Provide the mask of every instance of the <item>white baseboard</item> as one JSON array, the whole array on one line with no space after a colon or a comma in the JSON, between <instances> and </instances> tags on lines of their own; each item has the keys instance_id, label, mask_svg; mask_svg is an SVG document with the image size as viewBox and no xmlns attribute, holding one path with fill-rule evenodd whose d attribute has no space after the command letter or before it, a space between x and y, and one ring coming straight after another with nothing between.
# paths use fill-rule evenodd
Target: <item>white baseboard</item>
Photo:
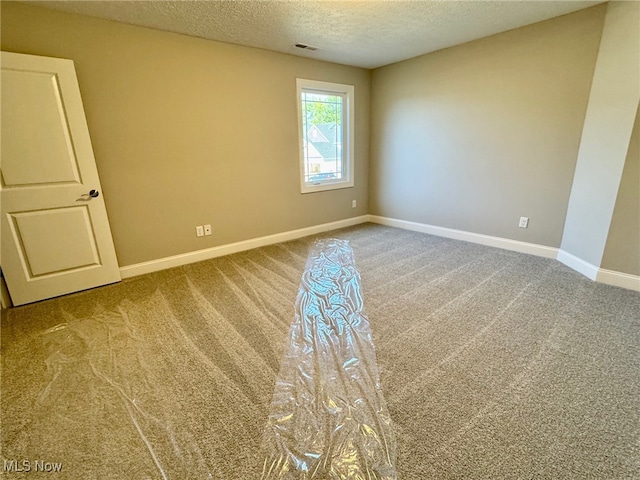
<instances>
[{"instance_id":1,"label":"white baseboard","mask_svg":"<svg viewBox=\"0 0 640 480\"><path fill-rule=\"evenodd\" d=\"M563 250L559 250L557 260L584 275L588 278L597 282L628 289L640 292L640 276L605 269L597 267Z\"/></svg>"},{"instance_id":2,"label":"white baseboard","mask_svg":"<svg viewBox=\"0 0 640 480\"><path fill-rule=\"evenodd\" d=\"M466 241L470 242L538 256L555 259L559 253L557 248L551 247L481 234L436 226L414 222L373 215L368 215L370 222L429 234L453 239Z\"/></svg>"},{"instance_id":3,"label":"white baseboard","mask_svg":"<svg viewBox=\"0 0 640 480\"><path fill-rule=\"evenodd\" d=\"M275 234L209 248L154 260L121 267L120 272L123 279L205 260L265 246L337 229L368 222L368 215L361 216L290 231Z\"/></svg>"},{"instance_id":4,"label":"white baseboard","mask_svg":"<svg viewBox=\"0 0 640 480\"><path fill-rule=\"evenodd\" d=\"M558 260L592 280L607 284L638 291L640 291L640 276L637 276L599 268L569 253L557 248L447 228L414 222L373 215L364 215L343 220L251 239L178 255L121 267L120 272L123 279L235 253L346 227L368 222L450 238Z\"/></svg>"},{"instance_id":5,"label":"white baseboard","mask_svg":"<svg viewBox=\"0 0 640 480\"><path fill-rule=\"evenodd\" d=\"M569 253L563 250L558 251L557 259L558 261L578 272L590 279L595 281L597 279L599 268L589 263L584 260Z\"/></svg>"},{"instance_id":6,"label":"white baseboard","mask_svg":"<svg viewBox=\"0 0 640 480\"><path fill-rule=\"evenodd\" d=\"M414 222L373 215L368 215L369 222L455 239L519 252L557 260L590 279L599 282L640 292L640 276L599 268L565 251L551 247L469 232Z\"/></svg>"},{"instance_id":7,"label":"white baseboard","mask_svg":"<svg viewBox=\"0 0 640 480\"><path fill-rule=\"evenodd\" d=\"M603 283L628 289L640 292L640 276L633 275L605 269L598 269L598 273L596 279L596 281Z\"/></svg>"}]
</instances>

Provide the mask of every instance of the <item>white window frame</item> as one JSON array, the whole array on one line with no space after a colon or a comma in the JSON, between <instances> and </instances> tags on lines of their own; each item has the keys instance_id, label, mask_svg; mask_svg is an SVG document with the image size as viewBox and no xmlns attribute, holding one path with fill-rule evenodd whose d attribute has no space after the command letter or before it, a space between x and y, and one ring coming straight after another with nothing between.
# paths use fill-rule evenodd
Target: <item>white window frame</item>
<instances>
[{"instance_id":1,"label":"white window frame","mask_svg":"<svg viewBox=\"0 0 640 480\"><path fill-rule=\"evenodd\" d=\"M354 187L354 86L350 85L297 78L296 82L297 86L297 101L298 117L299 159L301 194ZM302 104L302 91L334 95L338 95L343 98L342 145L342 164L343 178L336 180L329 179L312 182L305 181L305 169Z\"/></svg>"}]
</instances>

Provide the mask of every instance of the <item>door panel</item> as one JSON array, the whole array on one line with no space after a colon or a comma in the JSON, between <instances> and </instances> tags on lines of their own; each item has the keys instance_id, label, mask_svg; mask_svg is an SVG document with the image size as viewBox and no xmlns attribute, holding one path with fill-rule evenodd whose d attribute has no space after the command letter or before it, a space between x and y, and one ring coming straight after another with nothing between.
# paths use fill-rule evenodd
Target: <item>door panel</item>
<instances>
[{"instance_id":1,"label":"door panel","mask_svg":"<svg viewBox=\"0 0 640 480\"><path fill-rule=\"evenodd\" d=\"M1 121L2 127L0 167L2 240L0 260L14 306L119 281L120 275L74 67L73 61L2 52L2 96Z\"/></svg>"},{"instance_id":2,"label":"door panel","mask_svg":"<svg viewBox=\"0 0 640 480\"><path fill-rule=\"evenodd\" d=\"M68 182L79 182L78 170L60 92L57 76L51 73L31 72L9 70L5 68L2 75L2 136L3 180L6 187L47 183ZM24 162L23 158L29 158L29 162Z\"/></svg>"},{"instance_id":3,"label":"door panel","mask_svg":"<svg viewBox=\"0 0 640 480\"><path fill-rule=\"evenodd\" d=\"M44 210L15 214L11 214L12 224L11 233L14 237L14 242L19 246L19 254L23 263L23 269L28 275L27 279L31 280L39 276L60 273L67 273L71 270L99 266L100 261L87 206ZM73 249L68 248L73 244Z\"/></svg>"}]
</instances>

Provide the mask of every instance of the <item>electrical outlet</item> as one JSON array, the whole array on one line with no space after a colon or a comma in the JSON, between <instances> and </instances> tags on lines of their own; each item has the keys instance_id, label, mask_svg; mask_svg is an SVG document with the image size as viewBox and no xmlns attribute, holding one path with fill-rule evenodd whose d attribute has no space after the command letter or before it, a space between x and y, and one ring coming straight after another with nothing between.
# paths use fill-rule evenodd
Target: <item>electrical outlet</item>
<instances>
[{"instance_id":1,"label":"electrical outlet","mask_svg":"<svg viewBox=\"0 0 640 480\"><path fill-rule=\"evenodd\" d=\"M357 204L357 202L354 198L354 200L352 200L352 208L356 208Z\"/></svg>"},{"instance_id":2,"label":"electrical outlet","mask_svg":"<svg viewBox=\"0 0 640 480\"><path fill-rule=\"evenodd\" d=\"M529 219L528 217L520 217L519 226L519 228L527 228Z\"/></svg>"},{"instance_id":3,"label":"electrical outlet","mask_svg":"<svg viewBox=\"0 0 640 480\"><path fill-rule=\"evenodd\" d=\"M204 234L208 236L211 235L212 235L212 228L210 224L206 224L208 225L204 225Z\"/></svg>"},{"instance_id":4,"label":"electrical outlet","mask_svg":"<svg viewBox=\"0 0 640 480\"><path fill-rule=\"evenodd\" d=\"M201 237L204 236L204 231L203 226L196 226L196 233L197 237Z\"/></svg>"}]
</instances>

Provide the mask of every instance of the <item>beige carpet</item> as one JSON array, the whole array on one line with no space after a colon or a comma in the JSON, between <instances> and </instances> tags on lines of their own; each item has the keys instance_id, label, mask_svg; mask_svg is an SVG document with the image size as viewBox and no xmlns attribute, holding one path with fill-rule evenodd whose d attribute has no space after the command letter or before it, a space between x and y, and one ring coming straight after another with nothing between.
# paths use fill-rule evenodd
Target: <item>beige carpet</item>
<instances>
[{"instance_id":1,"label":"beige carpet","mask_svg":"<svg viewBox=\"0 0 640 480\"><path fill-rule=\"evenodd\" d=\"M615 480L640 478L640 293L593 283L555 261L374 225L364 225L324 235L350 240L362 279L364 309L370 320L383 390L396 432L398 479L582 479ZM2 368L1 373L2 455L5 478L120 479L259 479L264 455L260 445L279 367L286 349L296 294L313 237L131 279L115 285L3 312L1 327ZM62 465L59 474L34 471L56 463ZM29 466L29 474L14 472Z\"/></svg>"}]
</instances>

